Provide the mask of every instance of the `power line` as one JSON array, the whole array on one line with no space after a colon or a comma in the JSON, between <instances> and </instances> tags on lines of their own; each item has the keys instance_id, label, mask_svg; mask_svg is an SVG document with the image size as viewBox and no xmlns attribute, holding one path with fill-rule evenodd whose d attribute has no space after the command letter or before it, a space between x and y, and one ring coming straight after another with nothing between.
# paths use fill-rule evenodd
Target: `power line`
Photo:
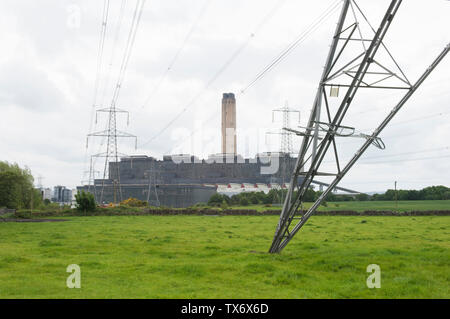
<instances>
[{"instance_id":1,"label":"power line","mask_svg":"<svg viewBox=\"0 0 450 319\"><path fill-rule=\"evenodd\" d=\"M431 115L414 118L398 122L392 123L391 126L406 124L413 122L424 120L441 116L444 116L450 114L450 112L442 112L438 113L432 114ZM373 128L370 128L366 129L362 129L368 131L375 129Z\"/></svg>"},{"instance_id":2,"label":"power line","mask_svg":"<svg viewBox=\"0 0 450 319\"><path fill-rule=\"evenodd\" d=\"M125 112L122 110L117 110L116 105L121 89L128 65L131 56L140 22L143 10L145 4L145 0L137 0L132 19L131 24L126 43L116 83L111 101L110 108L99 110L104 112L108 112L108 121L107 130L90 134L89 136L102 136L106 138L107 143L106 148L106 152L97 156L103 156L104 153L105 160L102 183L100 198L100 202L103 202L104 189L110 160L113 159L115 163L115 179L111 175L111 167L109 174L109 179L112 179L112 183L114 196L114 203L116 203L117 196L117 189L119 196L119 202L122 198L122 191L120 181L120 176L118 144L118 137L136 137L125 132L121 132L117 130L116 116L118 112ZM92 165L90 171L91 173L93 170Z\"/></svg>"},{"instance_id":3,"label":"power line","mask_svg":"<svg viewBox=\"0 0 450 319\"><path fill-rule=\"evenodd\" d=\"M176 52L174 56L171 60L168 66L160 77L157 83L147 98L142 106L142 108L146 107L153 98L161 85L164 81L168 74L172 69L191 36L196 28L199 22L203 16L211 2L211 0L206 0L201 8L199 13L194 22L187 33L181 45Z\"/></svg>"},{"instance_id":4,"label":"power line","mask_svg":"<svg viewBox=\"0 0 450 319\"><path fill-rule=\"evenodd\" d=\"M119 10L119 14L118 19L116 24L115 33L110 61L108 66L108 70L105 84L103 88L102 100L101 105L102 106L104 105L104 101L106 94L107 88L109 85L110 76L112 67L114 60L116 49L123 20L126 3L126 0L122 0ZM89 170L89 187L91 182L94 178L92 173L97 161L97 154L99 154L106 140L106 136L103 136L99 145L98 150L91 158L91 166ZM104 131L108 130L108 124L106 122Z\"/></svg>"},{"instance_id":5,"label":"power line","mask_svg":"<svg viewBox=\"0 0 450 319\"><path fill-rule=\"evenodd\" d=\"M357 115L369 113L369 112L382 111L386 110L386 109L386 106L376 107L368 109L362 110L364 111L356 112L351 114L352 116ZM397 91L393 93L389 94L388 93L378 99L377 100L378 103L385 100L390 99L397 95ZM429 85L429 83L426 84L428 84L427 88L434 87L438 85L438 84L442 86L442 81L436 81L433 85ZM441 93L439 92L437 93L441 99L444 96L449 95L450 93L449 91L446 91ZM421 96L423 97L416 98L415 100L416 106L418 101L429 99L429 97L425 96ZM425 88L425 84L424 82L424 86Z\"/></svg>"},{"instance_id":6,"label":"power line","mask_svg":"<svg viewBox=\"0 0 450 319\"><path fill-rule=\"evenodd\" d=\"M254 80L249 83L246 87L237 94L239 96L244 94L246 90L255 84L259 80L271 69L283 60L292 50L296 48L311 34L323 23L325 18L332 14L338 7L337 5L342 1L338 0L330 5L325 11L320 14L308 28L301 32L294 42L292 43L284 50L270 63L258 74ZM257 28L261 28L263 24L267 21L270 16L274 14L271 11L262 21ZM191 138L198 130L198 129L192 131L190 135L175 146L176 147L182 144L187 138ZM209 122L219 114L216 112L205 122ZM158 136L161 134L156 135L152 139L141 145L141 147L149 143ZM163 129L165 130L171 125L169 125ZM253 37L254 33L249 36Z\"/></svg>"},{"instance_id":7,"label":"power line","mask_svg":"<svg viewBox=\"0 0 450 319\"><path fill-rule=\"evenodd\" d=\"M424 153L435 152L439 151L450 150L450 146L446 146L444 147L435 148L431 149L427 149L416 151L405 152L393 154L382 155L365 157L361 157L361 162L362 162L368 159L387 158L407 155L411 155ZM324 161L324 163L334 163L334 161ZM370 160L369 163L371 163Z\"/></svg>"},{"instance_id":8,"label":"power line","mask_svg":"<svg viewBox=\"0 0 450 319\"><path fill-rule=\"evenodd\" d=\"M397 160L385 161L377 161L371 162L373 161L365 162L362 161L361 164L378 164L387 163L400 162L419 161L437 159L446 158L450 158L450 155L446 155L444 156L428 157L412 159Z\"/></svg>"},{"instance_id":9,"label":"power line","mask_svg":"<svg viewBox=\"0 0 450 319\"><path fill-rule=\"evenodd\" d=\"M390 124L393 125L402 124L406 124L411 122L423 120L427 120L427 119L450 114L450 112L442 112L440 113L434 114L429 116L412 119L396 123ZM382 138L394 138L413 135L422 134L422 132L417 132L417 131L412 133L402 134L388 135ZM358 143L358 141L354 141L340 142L341 145ZM364 130L369 131L373 128L368 128L370 129L361 129Z\"/></svg>"},{"instance_id":10,"label":"power line","mask_svg":"<svg viewBox=\"0 0 450 319\"><path fill-rule=\"evenodd\" d=\"M92 129L93 116L97 102L97 98L99 87L100 82L101 72L103 61L104 46L106 38L108 21L110 5L110 0L104 0L104 4L103 13L101 33L99 44L97 64L97 69L95 82L94 87L94 94L92 107L90 124L89 133Z\"/></svg>"},{"instance_id":11,"label":"power line","mask_svg":"<svg viewBox=\"0 0 450 319\"><path fill-rule=\"evenodd\" d=\"M195 95L185 107L172 119L159 131L148 140L144 143L138 147L142 147L150 143L162 134L196 102L217 79L232 63L242 52L248 45L262 26L268 21L281 6L286 0L282 0L276 4L257 26L254 31L247 38L247 40L238 47L218 70L210 79L206 84L204 88Z\"/></svg>"},{"instance_id":12,"label":"power line","mask_svg":"<svg viewBox=\"0 0 450 319\"><path fill-rule=\"evenodd\" d=\"M449 146L444 147L431 149L429 149L423 150L410 152L406 152L394 154L386 155L375 156L365 157L361 159L363 160L367 159L380 158L393 157L405 155L410 155L422 153L432 152L444 150L449 150L450 148Z\"/></svg>"},{"instance_id":13,"label":"power line","mask_svg":"<svg viewBox=\"0 0 450 319\"><path fill-rule=\"evenodd\" d=\"M105 105L104 104L105 96L106 98L107 87L109 87L110 77L111 72L115 56L116 49L118 42L120 31L122 25L125 9L126 4L126 0L122 0L121 3L119 11L119 16L116 25L115 34L113 43L111 56L110 61L108 67L108 71L106 77L106 81L103 90L102 98L101 102L101 106Z\"/></svg>"},{"instance_id":14,"label":"power line","mask_svg":"<svg viewBox=\"0 0 450 319\"><path fill-rule=\"evenodd\" d=\"M110 3L109 0L104 0L100 32L99 42L98 47L97 66L95 80L94 85L93 100L91 108L91 112L89 121L89 125L88 134L91 133L92 129L95 110L97 101L97 97L99 86L103 61L104 44L105 42L107 31L108 20ZM88 151L86 147L84 159L84 171L86 171L87 158Z\"/></svg>"},{"instance_id":15,"label":"power line","mask_svg":"<svg viewBox=\"0 0 450 319\"><path fill-rule=\"evenodd\" d=\"M324 22L326 18L327 18L337 9L339 4L341 0L336 1L321 14L308 28L299 35L293 43L292 43L265 67L263 68L261 72L257 74L255 78L247 85L241 90L241 93L244 93L250 88L257 82L265 76L265 74L275 67L277 65L285 58L289 55L289 53L297 47Z\"/></svg>"},{"instance_id":16,"label":"power line","mask_svg":"<svg viewBox=\"0 0 450 319\"><path fill-rule=\"evenodd\" d=\"M119 96L122 85L128 65L129 60L133 49L137 32L139 26L144 5L146 0L137 0L136 5L133 16L132 22L128 36L126 45L121 65L119 72L117 81L113 95L111 105L115 105L117 100Z\"/></svg>"}]
</instances>

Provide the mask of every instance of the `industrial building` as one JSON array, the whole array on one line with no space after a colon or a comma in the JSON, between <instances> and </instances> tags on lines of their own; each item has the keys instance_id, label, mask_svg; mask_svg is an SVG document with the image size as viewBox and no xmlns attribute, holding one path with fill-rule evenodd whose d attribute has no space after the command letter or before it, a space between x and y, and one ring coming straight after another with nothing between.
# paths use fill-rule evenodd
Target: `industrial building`
<instances>
[{"instance_id":1,"label":"industrial building","mask_svg":"<svg viewBox=\"0 0 450 319\"><path fill-rule=\"evenodd\" d=\"M236 132L236 101L234 93L224 93L222 99L222 124L221 128L222 138L222 153L211 155L206 159L199 159L193 155L182 154L165 156L160 160L146 155L138 156L122 157L119 162L109 162L108 179L95 179L93 185L80 186L78 189L92 192L99 203L117 202L132 197L147 201L153 205L162 205L176 207L186 207L201 202L207 202L220 185L239 184L266 184L269 188L271 184L283 184L288 182L290 173L295 165L295 158L283 153L269 153L259 154L254 158L244 158L237 153Z\"/></svg>"},{"instance_id":2,"label":"industrial building","mask_svg":"<svg viewBox=\"0 0 450 319\"><path fill-rule=\"evenodd\" d=\"M187 207L200 202L206 202L221 186L234 184L243 185L247 184L254 185L254 190L258 188L258 184L263 184L265 189L269 189L274 185L282 186L290 182L290 177L296 163L296 158L287 153L275 152L258 154L253 158L244 158L237 153L236 136L236 100L233 93L224 93L222 100L222 153L211 155L206 159L200 159L192 155L187 154L167 155L161 160L146 155L122 157L119 162L109 162L108 179L95 179L93 185L79 186L78 190L93 192L97 202L103 204L120 201L131 197L146 201L155 206Z\"/></svg>"},{"instance_id":3,"label":"industrial building","mask_svg":"<svg viewBox=\"0 0 450 319\"><path fill-rule=\"evenodd\" d=\"M233 156L232 160L228 157L220 154L211 156L207 159L200 160L194 156L184 155L164 156L162 160L146 156L136 156L124 157L118 162L109 162L109 180L96 179L93 186L78 187L79 190L91 190L95 195L98 202L112 202L131 197L147 201L153 204L158 202L162 205L177 207L187 207L199 202L207 202L212 195L216 192L219 185L238 184L281 184L289 182L289 175L295 164L295 159L287 154L267 153L251 159L244 159L239 156ZM279 167L274 174L265 174L265 168L269 168L275 158Z\"/></svg>"}]
</instances>

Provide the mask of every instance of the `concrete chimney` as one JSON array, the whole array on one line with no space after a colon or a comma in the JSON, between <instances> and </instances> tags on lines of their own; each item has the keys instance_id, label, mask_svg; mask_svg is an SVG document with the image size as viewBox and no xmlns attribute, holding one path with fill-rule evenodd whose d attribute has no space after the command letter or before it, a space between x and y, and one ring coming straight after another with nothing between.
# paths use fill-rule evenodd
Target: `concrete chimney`
<instances>
[{"instance_id":1,"label":"concrete chimney","mask_svg":"<svg viewBox=\"0 0 450 319\"><path fill-rule=\"evenodd\" d=\"M237 154L236 145L236 102L235 97L233 93L224 93L222 101L222 153L227 154Z\"/></svg>"}]
</instances>

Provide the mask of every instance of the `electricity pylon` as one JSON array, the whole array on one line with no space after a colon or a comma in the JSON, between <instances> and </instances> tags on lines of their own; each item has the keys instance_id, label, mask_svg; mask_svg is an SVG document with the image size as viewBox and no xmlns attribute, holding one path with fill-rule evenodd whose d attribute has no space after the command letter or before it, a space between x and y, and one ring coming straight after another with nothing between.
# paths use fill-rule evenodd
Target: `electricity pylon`
<instances>
[{"instance_id":1,"label":"electricity pylon","mask_svg":"<svg viewBox=\"0 0 450 319\"><path fill-rule=\"evenodd\" d=\"M155 161L152 161L150 166L150 170L147 170L145 174L147 175L148 179L147 201L149 205L152 203L156 204L154 206L160 207L160 203L157 191L157 182L160 178L157 174L155 163ZM155 200L151 202L151 198L152 186L154 191L155 196ZM158 169L158 174L159 176L159 171Z\"/></svg>"},{"instance_id":2,"label":"electricity pylon","mask_svg":"<svg viewBox=\"0 0 450 319\"><path fill-rule=\"evenodd\" d=\"M89 138L90 137L102 137L106 139L106 148L105 152L92 155L91 159L89 183L94 179L94 170L92 158L97 158L101 157L105 158L102 183L101 187L100 194L97 198L99 198L99 203L103 203L104 196L105 182L107 178L112 179L113 197L114 204L115 203L122 201L122 191L120 181L119 157L126 155L118 152L118 138L135 138L135 149L137 146L137 137L129 133L117 130L117 113L127 113L127 125L129 122L129 113L124 110L116 108L114 101L113 101L110 107L98 109L96 112L96 123L97 121L97 116L98 112L103 112L108 114L108 121L106 130L92 133L87 135L87 143ZM97 194L96 186L94 183L94 194ZM111 160L114 164L112 170L110 166Z\"/></svg>"},{"instance_id":3,"label":"electricity pylon","mask_svg":"<svg viewBox=\"0 0 450 319\"><path fill-rule=\"evenodd\" d=\"M384 150L384 142L378 137L382 131L450 50L450 43L444 49L414 84L410 83L386 46L383 40L401 4L401 0L391 0L377 30L373 28L355 0L344 0L340 15L321 78L307 126L298 131L290 130L303 137L303 139L286 198L269 252L278 254L285 247L316 210L325 198L336 186L371 144ZM355 128L341 125L360 88L371 89L392 89L407 91L397 104L373 132L369 134L355 134ZM308 210L303 210L303 199L313 179L318 176L326 176L334 179ZM344 167L338 154L340 150L336 142L336 138L357 136L366 140ZM325 171L323 161L326 155L331 155L336 166L333 171ZM339 98L339 90L343 91L342 97L333 106L327 98L326 91L330 87L330 96ZM391 66L388 66L378 58L377 53L381 48ZM360 51L352 56L350 52L351 43L361 45ZM361 21L372 31L370 36L363 35Z\"/></svg>"},{"instance_id":4,"label":"electricity pylon","mask_svg":"<svg viewBox=\"0 0 450 319\"><path fill-rule=\"evenodd\" d=\"M293 109L289 108L287 100L285 106L277 109L272 110L272 122L274 122L275 117L275 113L278 112L282 113L283 119L283 126L281 132L278 133L268 132L268 134L280 134L280 153L284 153L291 154L293 153L293 148L292 137L293 133L285 129L291 129L290 124L290 113L298 113L298 117L300 122L300 111Z\"/></svg>"},{"instance_id":5,"label":"electricity pylon","mask_svg":"<svg viewBox=\"0 0 450 319\"><path fill-rule=\"evenodd\" d=\"M298 123L300 123L300 111L295 109L289 108L287 100L284 106L280 108L272 110L272 123L276 122L275 121L275 113L282 113L282 126L281 130L273 132L273 131L266 132L266 134L275 134L280 135L280 140L279 157L283 159L280 164L279 172L281 173L281 178L271 178L271 183L274 187L272 188L278 193L279 191L281 195L280 199L276 198L274 204L282 204L284 198L283 191L283 186L286 182L284 178L287 174L286 153L289 157L293 152L293 148L292 135L296 135L291 131L291 119L290 117L291 113L298 113Z\"/></svg>"}]
</instances>

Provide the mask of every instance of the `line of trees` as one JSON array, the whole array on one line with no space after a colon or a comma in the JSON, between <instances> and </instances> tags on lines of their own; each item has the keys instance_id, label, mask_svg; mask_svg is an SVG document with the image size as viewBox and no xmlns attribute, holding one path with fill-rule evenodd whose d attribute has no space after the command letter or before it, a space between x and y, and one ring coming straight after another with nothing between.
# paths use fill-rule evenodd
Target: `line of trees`
<instances>
[{"instance_id":1,"label":"line of trees","mask_svg":"<svg viewBox=\"0 0 450 319\"><path fill-rule=\"evenodd\" d=\"M7 162L0 161L0 207L3 207L11 209L29 209L32 207L38 207L42 205L42 198L39 190L35 189L33 185L34 179L29 169L27 168L22 169L16 164L11 164Z\"/></svg>"},{"instance_id":2,"label":"line of trees","mask_svg":"<svg viewBox=\"0 0 450 319\"><path fill-rule=\"evenodd\" d=\"M213 206L221 206L225 205L234 206L238 205L243 206L262 204L281 204L287 193L287 189L271 189L267 194L261 191L259 192L244 192L233 195L230 197L226 195L217 193L212 196L208 202L208 205ZM316 200L321 193L317 192L309 188L305 197L305 201L312 202ZM297 194L294 192L294 196Z\"/></svg>"},{"instance_id":3,"label":"line of trees","mask_svg":"<svg viewBox=\"0 0 450 319\"><path fill-rule=\"evenodd\" d=\"M371 200L380 200L384 201L399 200L450 200L450 188L443 186L431 186L418 190L396 190L390 189L383 194L375 194L371 196Z\"/></svg>"},{"instance_id":4,"label":"line of trees","mask_svg":"<svg viewBox=\"0 0 450 319\"><path fill-rule=\"evenodd\" d=\"M353 201L383 201L404 200L450 200L450 188L443 186L433 186L418 190L394 190L390 189L382 194L367 195L369 194L344 195L328 194L325 200L330 202ZM262 204L281 204L287 193L287 189L271 189L267 194L263 192L243 192L230 197L226 195L217 193L212 196L208 202L209 206L221 206L225 205L232 206L244 206ZM304 202L315 202L322 193L321 191L315 191L312 189L308 189L305 195ZM294 192L294 197L296 196L296 192Z\"/></svg>"}]
</instances>

